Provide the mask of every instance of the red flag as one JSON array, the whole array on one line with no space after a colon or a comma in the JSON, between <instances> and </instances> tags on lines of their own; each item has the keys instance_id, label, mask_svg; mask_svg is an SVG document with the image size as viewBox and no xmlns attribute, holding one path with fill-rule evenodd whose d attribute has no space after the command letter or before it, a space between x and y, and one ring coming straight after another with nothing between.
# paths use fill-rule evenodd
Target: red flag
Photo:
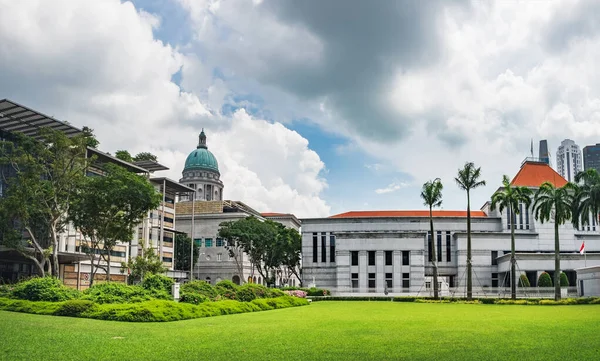
<instances>
[{"instance_id":1,"label":"red flag","mask_svg":"<svg viewBox=\"0 0 600 361\"><path fill-rule=\"evenodd\" d=\"M579 251L581 253L579 254L584 254L585 250L585 241L583 241Z\"/></svg>"}]
</instances>

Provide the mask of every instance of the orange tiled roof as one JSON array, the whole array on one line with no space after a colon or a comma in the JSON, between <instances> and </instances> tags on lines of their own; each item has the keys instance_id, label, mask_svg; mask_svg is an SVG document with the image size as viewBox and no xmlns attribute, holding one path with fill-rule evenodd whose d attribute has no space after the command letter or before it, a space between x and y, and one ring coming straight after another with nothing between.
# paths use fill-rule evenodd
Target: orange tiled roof
<instances>
[{"instance_id":1,"label":"orange tiled roof","mask_svg":"<svg viewBox=\"0 0 600 361\"><path fill-rule=\"evenodd\" d=\"M352 211L334 215L328 218L353 218L376 217L429 217L429 210L398 210L396 211ZM434 217L467 217L467 211L444 210L434 210L432 213ZM472 217L487 217L483 211L478 211L474 210L470 212Z\"/></svg>"},{"instance_id":2,"label":"orange tiled roof","mask_svg":"<svg viewBox=\"0 0 600 361\"><path fill-rule=\"evenodd\" d=\"M536 162L525 162L517 174L512 180L511 185L517 186L534 187L540 187L545 182L549 182L558 187L564 186L568 181L564 178L547 164Z\"/></svg>"}]
</instances>

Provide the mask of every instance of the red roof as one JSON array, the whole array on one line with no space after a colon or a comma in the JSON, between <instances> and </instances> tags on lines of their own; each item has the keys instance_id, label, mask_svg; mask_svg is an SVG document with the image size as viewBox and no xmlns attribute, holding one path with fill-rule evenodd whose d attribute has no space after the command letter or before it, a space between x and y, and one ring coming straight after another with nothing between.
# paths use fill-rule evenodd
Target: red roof
<instances>
[{"instance_id":1,"label":"red roof","mask_svg":"<svg viewBox=\"0 0 600 361\"><path fill-rule=\"evenodd\" d=\"M398 210L396 211L352 211L339 214L329 217L330 218L363 218L368 217L372 218L385 217L429 217L429 210ZM467 211L443 210L434 210L432 213L433 217L462 217L466 218L467 214ZM471 217L487 217L483 211L471 210Z\"/></svg>"},{"instance_id":2,"label":"red roof","mask_svg":"<svg viewBox=\"0 0 600 361\"><path fill-rule=\"evenodd\" d=\"M525 162L517 174L512 180L511 185L529 187L540 187L545 182L550 182L556 187L563 187L568 181L564 178L547 164L538 162Z\"/></svg>"}]
</instances>

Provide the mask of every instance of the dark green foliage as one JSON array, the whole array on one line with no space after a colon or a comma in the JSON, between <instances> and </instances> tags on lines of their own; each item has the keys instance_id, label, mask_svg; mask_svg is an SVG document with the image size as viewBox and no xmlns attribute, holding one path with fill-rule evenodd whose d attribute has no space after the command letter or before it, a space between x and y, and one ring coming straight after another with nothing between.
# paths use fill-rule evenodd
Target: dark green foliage
<instances>
[{"instance_id":1,"label":"dark green foliage","mask_svg":"<svg viewBox=\"0 0 600 361\"><path fill-rule=\"evenodd\" d=\"M193 281L184 284L181 289L184 296L187 293L194 294L198 294L203 296L211 300L215 300L217 298L218 294L217 290L208 283L204 281Z\"/></svg>"},{"instance_id":2,"label":"dark green foliage","mask_svg":"<svg viewBox=\"0 0 600 361\"><path fill-rule=\"evenodd\" d=\"M231 291L236 291L239 286L229 280L221 280L223 281L219 281L215 286L220 288L227 289Z\"/></svg>"},{"instance_id":3,"label":"dark green foliage","mask_svg":"<svg viewBox=\"0 0 600 361\"><path fill-rule=\"evenodd\" d=\"M56 315L60 313L72 312L72 315L79 317L106 320L136 322L162 322L215 316L267 310L308 305L308 301L300 298L285 296L273 299L262 299L251 302L241 302L230 300L215 302L208 302L197 305L161 300L154 300L137 303L121 304L117 303L97 304L91 303L91 307L86 303L75 306L72 301L62 302L35 302L20 300L0 299L0 309L10 311L50 315ZM71 302L69 306L64 305Z\"/></svg>"},{"instance_id":4,"label":"dark green foliage","mask_svg":"<svg viewBox=\"0 0 600 361\"><path fill-rule=\"evenodd\" d=\"M53 302L71 300L79 297L79 292L63 285L59 279L52 277L35 277L17 284L14 288L11 294L11 297L25 300L36 301L51 301Z\"/></svg>"},{"instance_id":5,"label":"dark green foliage","mask_svg":"<svg viewBox=\"0 0 600 361\"><path fill-rule=\"evenodd\" d=\"M87 300L79 299L77 300L72 300L66 301L62 303L54 314L59 316L63 316L78 317L84 312L92 310L96 305L93 301Z\"/></svg>"},{"instance_id":6,"label":"dark green foliage","mask_svg":"<svg viewBox=\"0 0 600 361\"><path fill-rule=\"evenodd\" d=\"M9 285L0 285L0 297L10 297L13 287Z\"/></svg>"},{"instance_id":7,"label":"dark green foliage","mask_svg":"<svg viewBox=\"0 0 600 361\"><path fill-rule=\"evenodd\" d=\"M151 291L163 291L167 293L167 294L171 294L172 290L172 287L174 283L173 279L164 275L154 274L148 274L144 279L141 285L144 289Z\"/></svg>"},{"instance_id":8,"label":"dark green foliage","mask_svg":"<svg viewBox=\"0 0 600 361\"><path fill-rule=\"evenodd\" d=\"M179 300L179 302L194 304L198 305L198 304L211 301L210 300L210 299L201 293L190 291L187 292L182 294Z\"/></svg>"},{"instance_id":9,"label":"dark green foliage","mask_svg":"<svg viewBox=\"0 0 600 361\"><path fill-rule=\"evenodd\" d=\"M531 287L530 283L526 275L525 274L521 274L519 278L519 287Z\"/></svg>"},{"instance_id":10,"label":"dark green foliage","mask_svg":"<svg viewBox=\"0 0 600 361\"><path fill-rule=\"evenodd\" d=\"M552 287L553 285L552 280L550 276L547 272L544 272L539 276L538 281L538 287Z\"/></svg>"},{"instance_id":11,"label":"dark green foliage","mask_svg":"<svg viewBox=\"0 0 600 361\"><path fill-rule=\"evenodd\" d=\"M285 291L288 290L301 290L307 292L307 296L328 296L331 294L329 290L325 289L317 288L314 287L312 288L292 287L285 287L281 289Z\"/></svg>"},{"instance_id":12,"label":"dark green foliage","mask_svg":"<svg viewBox=\"0 0 600 361\"><path fill-rule=\"evenodd\" d=\"M195 267L198 261L198 256L200 252L200 246L194 243L192 246L192 239L185 234L178 233L175 237L175 269L189 271L190 269L190 258L192 258L193 262L193 267ZM190 252L192 251L192 247L194 256L195 257L190 257Z\"/></svg>"},{"instance_id":13,"label":"dark green foliage","mask_svg":"<svg viewBox=\"0 0 600 361\"><path fill-rule=\"evenodd\" d=\"M563 287L568 287L569 285L569 283L567 275L563 272L561 272L560 277L560 286Z\"/></svg>"},{"instance_id":14,"label":"dark green foliage","mask_svg":"<svg viewBox=\"0 0 600 361\"><path fill-rule=\"evenodd\" d=\"M167 300L171 298L165 291L159 290L148 290L139 286L133 286L115 282L107 282L105 283L97 284L83 292L83 299L90 300L100 304L109 303L126 303L147 301L153 299L162 299Z\"/></svg>"},{"instance_id":15,"label":"dark green foliage","mask_svg":"<svg viewBox=\"0 0 600 361\"><path fill-rule=\"evenodd\" d=\"M224 280L219 282L215 285L215 288L220 296L225 299L237 300L237 289L240 287L228 280Z\"/></svg>"},{"instance_id":16,"label":"dark green foliage","mask_svg":"<svg viewBox=\"0 0 600 361\"><path fill-rule=\"evenodd\" d=\"M255 284L250 284L250 283L239 287L237 291L238 301L248 302L258 298L269 298L271 293L269 289L263 285Z\"/></svg>"}]
</instances>

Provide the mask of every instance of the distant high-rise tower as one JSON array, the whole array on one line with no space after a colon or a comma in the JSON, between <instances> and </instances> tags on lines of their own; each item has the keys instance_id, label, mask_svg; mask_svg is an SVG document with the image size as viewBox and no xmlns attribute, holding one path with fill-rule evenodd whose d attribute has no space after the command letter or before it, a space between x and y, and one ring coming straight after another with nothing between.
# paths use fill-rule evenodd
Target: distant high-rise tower
<instances>
[{"instance_id":1,"label":"distant high-rise tower","mask_svg":"<svg viewBox=\"0 0 600 361\"><path fill-rule=\"evenodd\" d=\"M579 146L575 144L575 142L569 139L564 139L558 149L556 159L556 169L558 173L570 182L574 182L575 175L581 171L582 171L582 161L581 152Z\"/></svg>"},{"instance_id":2,"label":"distant high-rise tower","mask_svg":"<svg viewBox=\"0 0 600 361\"><path fill-rule=\"evenodd\" d=\"M585 170L590 169L595 169L600 173L600 144L596 144L594 145L590 145L583 148L583 161Z\"/></svg>"},{"instance_id":3,"label":"distant high-rise tower","mask_svg":"<svg viewBox=\"0 0 600 361\"><path fill-rule=\"evenodd\" d=\"M541 140L539 143L539 156L540 162L543 162L549 165L550 163L550 154L548 150L548 147L547 140Z\"/></svg>"}]
</instances>

